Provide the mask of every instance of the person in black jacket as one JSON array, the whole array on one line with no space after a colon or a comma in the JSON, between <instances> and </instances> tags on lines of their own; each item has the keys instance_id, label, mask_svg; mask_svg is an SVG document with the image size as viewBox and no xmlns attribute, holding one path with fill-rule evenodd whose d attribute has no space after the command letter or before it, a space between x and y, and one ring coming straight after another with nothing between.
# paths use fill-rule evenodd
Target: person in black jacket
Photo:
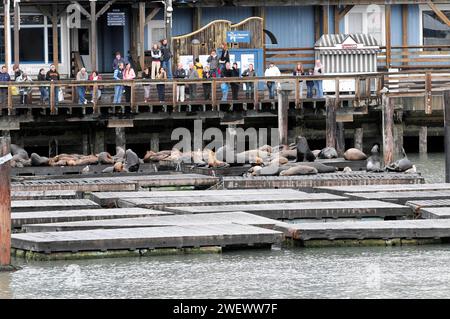
<instances>
[{"instance_id":1,"label":"person in black jacket","mask_svg":"<svg viewBox=\"0 0 450 319\"><path fill-rule=\"evenodd\" d=\"M208 101L211 97L211 87L212 87L211 83L203 83L203 89L204 99ZM212 78L212 74L210 68L207 66L205 66L203 72L203 79L206 80L211 80Z\"/></svg>"},{"instance_id":2,"label":"person in black jacket","mask_svg":"<svg viewBox=\"0 0 450 319\"><path fill-rule=\"evenodd\" d=\"M219 68L221 72L222 73L225 69L226 63L229 63L230 61L230 56L228 48L226 43L223 43L222 46L222 50L221 55L219 59Z\"/></svg>"},{"instance_id":3,"label":"person in black jacket","mask_svg":"<svg viewBox=\"0 0 450 319\"><path fill-rule=\"evenodd\" d=\"M46 80L51 82L60 80L60 75L58 71L57 72L56 67L53 63L51 66L50 64L50 68L46 75ZM58 104L59 98L59 87L55 86L54 91L54 97L55 105Z\"/></svg>"},{"instance_id":4,"label":"person in black jacket","mask_svg":"<svg viewBox=\"0 0 450 319\"><path fill-rule=\"evenodd\" d=\"M168 45L168 43L167 39L162 39L160 49L162 53L161 63L161 67L166 71L168 79L172 79L172 71L171 62L172 54Z\"/></svg>"},{"instance_id":5,"label":"person in black jacket","mask_svg":"<svg viewBox=\"0 0 450 319\"><path fill-rule=\"evenodd\" d=\"M236 82L238 83L231 83L232 97L233 100L238 100L239 91L240 87L240 83ZM235 61L235 63L233 63L232 71L232 76L238 78L240 77L240 68L239 70L238 65Z\"/></svg>"},{"instance_id":6,"label":"person in black jacket","mask_svg":"<svg viewBox=\"0 0 450 319\"><path fill-rule=\"evenodd\" d=\"M172 76L176 79L185 79L186 77L186 72L183 68L183 64L179 62L177 68ZM177 93L176 91L177 97L177 101L184 102L185 98L185 85L184 83L182 84L177 85Z\"/></svg>"},{"instance_id":7,"label":"person in black jacket","mask_svg":"<svg viewBox=\"0 0 450 319\"><path fill-rule=\"evenodd\" d=\"M44 104L45 102L49 100L49 92L47 87L41 87L43 86L39 87L40 95L40 104ZM37 78L38 81L46 81L46 73L44 69L42 67L39 71Z\"/></svg>"},{"instance_id":8,"label":"person in black jacket","mask_svg":"<svg viewBox=\"0 0 450 319\"><path fill-rule=\"evenodd\" d=\"M246 99L251 99L254 93L254 83L248 82L247 82L243 85L245 86L244 91L245 89ZM243 77L255 77L256 75L256 71L254 70L254 66L253 64L249 64L248 69L245 70L242 74Z\"/></svg>"}]
</instances>

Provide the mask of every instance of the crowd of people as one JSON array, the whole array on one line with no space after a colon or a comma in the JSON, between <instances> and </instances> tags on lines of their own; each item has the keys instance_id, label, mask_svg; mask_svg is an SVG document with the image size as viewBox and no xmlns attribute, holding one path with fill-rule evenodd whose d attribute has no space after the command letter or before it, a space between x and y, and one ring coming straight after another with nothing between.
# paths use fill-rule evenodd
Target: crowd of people
<instances>
[{"instance_id":1,"label":"crowd of people","mask_svg":"<svg viewBox=\"0 0 450 319\"><path fill-rule=\"evenodd\" d=\"M165 39L153 45L150 51L151 63L143 69L140 79L151 80L181 79L196 80L200 79L207 80L215 78L228 78L232 79L257 77L257 73L253 64L249 64L242 73L237 62L231 63L229 50L226 43L222 44L219 56L214 48L203 66L198 57L185 69L183 63L178 63L173 73L171 67L172 54ZM121 104L123 96L128 104L131 99L131 87L123 84L123 80L133 80L137 78L137 74L134 70L131 63L123 58L120 52L116 52L112 65L113 78L121 83L114 86L113 104ZM255 86L253 82L246 82L242 83L234 82L221 82L220 87L222 95L221 100L227 102L230 89L232 100L238 100L241 87L245 94L245 99L252 99L255 91ZM13 79L4 65L0 73L0 82L13 81L20 83L32 82L31 77L25 72L20 69L19 65L13 65ZM197 100L197 84L193 80L186 84L181 82L176 86L176 102L184 102L186 98L186 86L189 93L189 100ZM300 82L300 92L303 92L304 82L307 88L307 98L313 98L315 90L315 97L322 98L323 94L322 80L307 80ZM320 60L316 60L313 68L306 71L301 63L298 63L292 75L299 76L322 75L325 69ZM56 81L61 79L55 65L51 64L48 71L41 68L37 77L37 81ZM76 80L84 82L102 81L102 76L97 71L93 71L89 74L83 66L76 75ZM30 104L31 87L19 86L18 92L13 93L20 96L20 104ZM94 101L94 90L92 90L92 98L90 102L86 97L87 86L77 86L78 104L86 104ZM270 63L264 73L264 77L277 77L282 75L279 69L274 63ZM39 87L41 104L50 103L50 87ZM268 91L269 99L274 99L279 83L270 79L266 84ZM211 82L202 82L204 100L210 100L212 96L212 89ZM159 102L165 102L165 84L159 82L156 86ZM144 84L144 102L149 103L151 95L151 84ZM4 103L7 96L7 88L0 88L0 103ZM101 99L103 87L99 84L96 88L96 96L97 100ZM54 93L56 103L61 100L60 89L55 86Z\"/></svg>"}]
</instances>

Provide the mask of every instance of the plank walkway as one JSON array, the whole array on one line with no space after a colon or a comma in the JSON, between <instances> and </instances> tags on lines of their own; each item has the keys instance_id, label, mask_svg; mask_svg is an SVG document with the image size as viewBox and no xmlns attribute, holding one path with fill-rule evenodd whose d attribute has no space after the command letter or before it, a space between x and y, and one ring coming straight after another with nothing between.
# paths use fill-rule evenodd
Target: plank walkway
<instances>
[{"instance_id":1,"label":"plank walkway","mask_svg":"<svg viewBox=\"0 0 450 319\"><path fill-rule=\"evenodd\" d=\"M409 206L415 210L418 211L422 208L429 207L450 207L450 199L443 199L423 200L414 200L408 201L406 203L407 206Z\"/></svg>"},{"instance_id":2,"label":"plank walkway","mask_svg":"<svg viewBox=\"0 0 450 319\"><path fill-rule=\"evenodd\" d=\"M54 200L16 200L11 202L11 212L28 212L33 211L56 210L64 210L87 209L93 209L101 207L94 202L90 200L86 199L58 199Z\"/></svg>"},{"instance_id":3,"label":"plank walkway","mask_svg":"<svg viewBox=\"0 0 450 319\"><path fill-rule=\"evenodd\" d=\"M420 210L420 214L421 218L426 219L450 219L450 207L435 207L431 208L425 208Z\"/></svg>"},{"instance_id":4,"label":"plank walkway","mask_svg":"<svg viewBox=\"0 0 450 319\"><path fill-rule=\"evenodd\" d=\"M189 225L203 225L226 224L231 223L245 225L258 226L271 229L278 222L274 220L243 212L226 212L228 213L207 214L160 216L131 218L83 221L54 223L32 224L23 227L26 232L43 232L66 231L96 229L127 228L142 227L180 226Z\"/></svg>"},{"instance_id":5,"label":"plank walkway","mask_svg":"<svg viewBox=\"0 0 450 319\"><path fill-rule=\"evenodd\" d=\"M314 175L292 176L265 176L243 177L223 177L222 182L224 189L268 188L291 188L295 189L304 188L310 188L328 186L370 185L383 184L415 184L424 183L424 178L417 174L393 173L379 173L357 172L352 172L348 173L331 173Z\"/></svg>"},{"instance_id":6,"label":"plank walkway","mask_svg":"<svg viewBox=\"0 0 450 319\"><path fill-rule=\"evenodd\" d=\"M329 192L341 195L345 193L358 193L381 192L393 192L416 191L431 191L446 190L450 190L450 183L434 183L432 184L404 184L382 185L365 185L364 187L358 186L341 186L323 187L319 187L315 188L316 191L321 192Z\"/></svg>"},{"instance_id":7,"label":"plank walkway","mask_svg":"<svg viewBox=\"0 0 450 319\"><path fill-rule=\"evenodd\" d=\"M450 199L450 190L441 190L439 191L415 191L393 192L384 192L362 193L344 193L345 196L361 199L367 199L380 200L398 203L401 204L405 204L407 201L423 199Z\"/></svg>"},{"instance_id":8,"label":"plank walkway","mask_svg":"<svg viewBox=\"0 0 450 319\"><path fill-rule=\"evenodd\" d=\"M142 208L130 208L124 209L119 208L115 209L89 209L44 211L11 213L12 227L15 228L20 228L26 224L51 223L78 221L83 221L103 219L133 218L138 217L154 216L173 215L173 213L146 209Z\"/></svg>"},{"instance_id":9,"label":"plank walkway","mask_svg":"<svg viewBox=\"0 0 450 319\"><path fill-rule=\"evenodd\" d=\"M163 209L168 206L194 206L217 205L247 204L270 203L276 202L286 204L290 202L316 201L343 200L347 198L341 196L323 193L306 193L300 192L297 194L276 194L248 195L242 192L242 195L234 195L228 196L220 195L214 196L180 197L152 198L131 198L119 199L118 206L123 208L128 207L137 207L157 209ZM297 205L301 205L299 202Z\"/></svg>"},{"instance_id":10,"label":"plank walkway","mask_svg":"<svg viewBox=\"0 0 450 319\"><path fill-rule=\"evenodd\" d=\"M434 220L416 219L418 220L384 221L371 221L328 223L311 223L291 224L289 228L292 238L299 240L326 239L326 240L345 239L383 239L404 238L408 239L427 238L433 239L450 237L450 220Z\"/></svg>"},{"instance_id":11,"label":"plank walkway","mask_svg":"<svg viewBox=\"0 0 450 319\"><path fill-rule=\"evenodd\" d=\"M12 248L44 253L61 252L102 251L126 249L130 250L143 249L218 246L224 247L238 245L272 244L281 242L284 233L277 231L251 226L234 224L229 223L216 225L193 225L158 227L82 230L77 231L55 232L21 233L12 235Z\"/></svg>"},{"instance_id":12,"label":"plank walkway","mask_svg":"<svg viewBox=\"0 0 450 319\"><path fill-rule=\"evenodd\" d=\"M402 217L412 216L412 211L409 207L400 205L373 200L366 200L362 201L339 201L317 202L285 203L237 205L202 206L180 207L166 207L166 210L178 214L188 214L211 213L234 211L242 211L273 219L309 219L313 218L317 219L322 218L344 218L349 217L353 218L370 217L380 217L384 218L389 216Z\"/></svg>"},{"instance_id":13,"label":"plank walkway","mask_svg":"<svg viewBox=\"0 0 450 319\"><path fill-rule=\"evenodd\" d=\"M11 196L11 200L29 200L50 199L72 199L81 198L81 193L76 191L70 190L52 190L48 191L16 191L12 192Z\"/></svg>"},{"instance_id":14,"label":"plank walkway","mask_svg":"<svg viewBox=\"0 0 450 319\"><path fill-rule=\"evenodd\" d=\"M89 194L90 199L102 206L111 206L116 205L119 199L134 198L166 198L171 197L214 196L222 196L241 195L245 192L246 195L259 195L263 196L266 195L289 194L302 194L299 191L290 189L249 189L244 191L240 190L197 190L189 191L191 190L177 191L142 191L120 192L94 192Z\"/></svg>"}]
</instances>

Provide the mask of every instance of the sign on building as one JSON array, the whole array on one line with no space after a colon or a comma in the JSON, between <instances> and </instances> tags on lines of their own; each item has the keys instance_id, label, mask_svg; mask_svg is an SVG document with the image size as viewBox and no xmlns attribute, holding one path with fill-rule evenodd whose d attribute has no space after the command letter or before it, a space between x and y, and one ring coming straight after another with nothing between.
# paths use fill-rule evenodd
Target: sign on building
<instances>
[{"instance_id":1,"label":"sign on building","mask_svg":"<svg viewBox=\"0 0 450 319\"><path fill-rule=\"evenodd\" d=\"M110 26L125 26L125 20L126 22L125 13L120 11L121 10L114 10L112 11L107 13L107 25Z\"/></svg>"},{"instance_id":2,"label":"sign on building","mask_svg":"<svg viewBox=\"0 0 450 319\"><path fill-rule=\"evenodd\" d=\"M250 31L227 31L227 35L226 33L228 43L250 43Z\"/></svg>"}]
</instances>

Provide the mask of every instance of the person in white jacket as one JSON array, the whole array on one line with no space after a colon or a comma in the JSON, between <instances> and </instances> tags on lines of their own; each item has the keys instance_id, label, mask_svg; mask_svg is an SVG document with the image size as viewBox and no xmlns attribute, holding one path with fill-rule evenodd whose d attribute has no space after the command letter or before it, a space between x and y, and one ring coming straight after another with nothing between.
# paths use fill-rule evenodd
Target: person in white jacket
<instances>
[{"instance_id":1,"label":"person in white jacket","mask_svg":"<svg viewBox=\"0 0 450 319\"><path fill-rule=\"evenodd\" d=\"M279 69L274 63L270 63L269 67L266 70L264 75L267 77L270 77L281 76L281 73ZM275 88L276 82L274 81L268 81L267 84L268 90L269 88L269 97L270 99L274 99L275 95Z\"/></svg>"}]
</instances>

